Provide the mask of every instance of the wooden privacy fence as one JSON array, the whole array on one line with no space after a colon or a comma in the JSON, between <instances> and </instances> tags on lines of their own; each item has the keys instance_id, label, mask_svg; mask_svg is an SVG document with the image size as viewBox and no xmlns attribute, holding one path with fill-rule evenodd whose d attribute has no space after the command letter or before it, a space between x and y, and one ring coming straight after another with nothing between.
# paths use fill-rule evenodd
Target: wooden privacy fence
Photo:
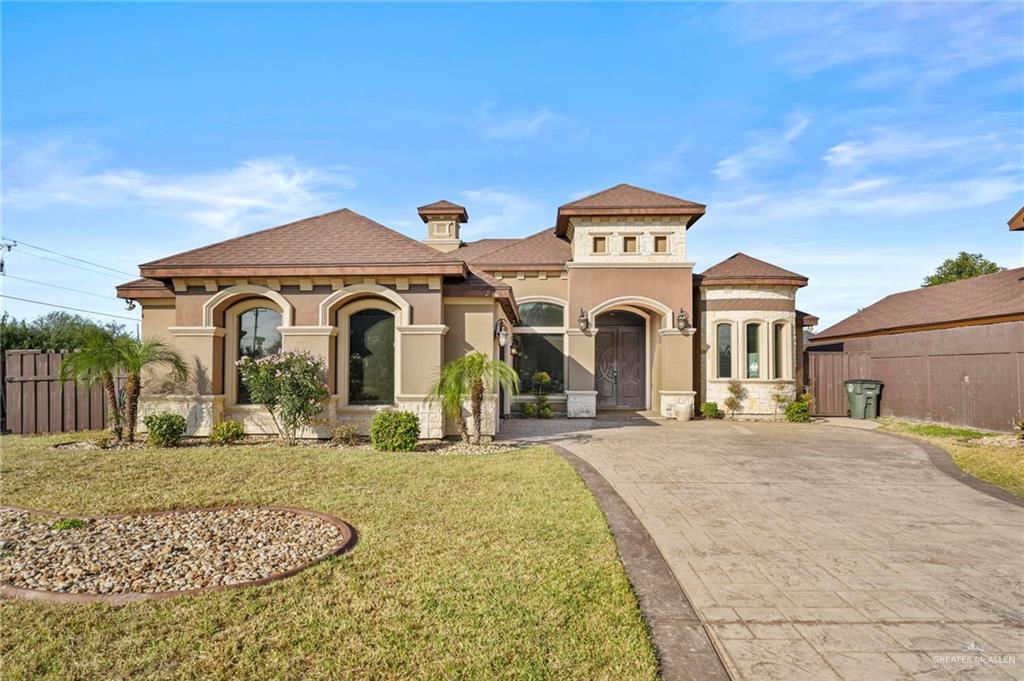
<instances>
[{"instance_id":1,"label":"wooden privacy fence","mask_svg":"<svg viewBox=\"0 0 1024 681\"><path fill-rule=\"evenodd\" d=\"M817 416L847 416L848 400L844 384L844 380L868 378L870 353L862 352L807 352L807 375L812 398L811 413Z\"/></svg>"},{"instance_id":2,"label":"wooden privacy fence","mask_svg":"<svg viewBox=\"0 0 1024 681\"><path fill-rule=\"evenodd\" d=\"M54 433L101 429L105 427L108 409L102 387L98 384L91 387L79 386L69 380L62 391L58 380L60 364L65 353L33 350L11 350L6 352L4 386L5 429L18 434ZM123 387L123 378L118 384Z\"/></svg>"}]
</instances>

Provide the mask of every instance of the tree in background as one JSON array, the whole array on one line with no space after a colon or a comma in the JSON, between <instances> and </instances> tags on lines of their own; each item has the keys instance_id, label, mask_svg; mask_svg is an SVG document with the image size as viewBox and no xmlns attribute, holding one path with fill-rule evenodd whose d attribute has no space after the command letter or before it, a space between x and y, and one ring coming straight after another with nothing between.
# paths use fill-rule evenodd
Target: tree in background
<instances>
[{"instance_id":1,"label":"tree in background","mask_svg":"<svg viewBox=\"0 0 1024 681\"><path fill-rule=\"evenodd\" d=\"M927 287L999 272L1006 269L985 258L979 253L973 254L962 251L956 257L945 260L936 270L934 274L925 277L922 286Z\"/></svg>"},{"instance_id":2,"label":"tree in background","mask_svg":"<svg viewBox=\"0 0 1024 681\"><path fill-rule=\"evenodd\" d=\"M32 321L18 320L5 312L0 319L0 350L25 349L34 349L46 351L73 350L85 347L95 332L101 332L112 338L130 337L123 326L114 322L99 324L82 316L64 312L51 312Z\"/></svg>"}]
</instances>

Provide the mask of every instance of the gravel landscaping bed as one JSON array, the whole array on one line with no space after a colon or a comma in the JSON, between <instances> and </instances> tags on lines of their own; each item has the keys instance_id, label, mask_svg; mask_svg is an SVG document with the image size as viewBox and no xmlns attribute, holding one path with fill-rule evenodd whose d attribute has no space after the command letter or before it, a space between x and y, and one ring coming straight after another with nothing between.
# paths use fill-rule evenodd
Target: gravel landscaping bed
<instances>
[{"instance_id":1,"label":"gravel landscaping bed","mask_svg":"<svg viewBox=\"0 0 1024 681\"><path fill-rule=\"evenodd\" d=\"M0 509L0 582L20 588L78 594L154 593L227 586L263 579L299 568L320 557L339 551L349 541L349 531L320 517L279 509L250 508L188 511L69 521L18 510Z\"/></svg>"}]
</instances>

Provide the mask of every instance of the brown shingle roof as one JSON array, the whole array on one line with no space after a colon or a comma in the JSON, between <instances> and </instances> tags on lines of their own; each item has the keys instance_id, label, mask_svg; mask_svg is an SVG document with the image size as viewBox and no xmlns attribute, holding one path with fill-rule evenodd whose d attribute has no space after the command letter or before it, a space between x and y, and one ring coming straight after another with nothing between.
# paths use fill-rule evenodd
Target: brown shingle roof
<instances>
[{"instance_id":1,"label":"brown shingle roof","mask_svg":"<svg viewBox=\"0 0 1024 681\"><path fill-rule=\"evenodd\" d=\"M421 206L417 210L423 222L427 222L430 216L435 215L457 215L461 222L467 222L469 218L466 209L462 206L446 200L441 200Z\"/></svg>"},{"instance_id":2,"label":"brown shingle roof","mask_svg":"<svg viewBox=\"0 0 1024 681\"><path fill-rule=\"evenodd\" d=\"M974 278L892 294L815 335L814 341L861 335L876 332L913 329L908 327L919 327L1016 316L1024 316L1024 267Z\"/></svg>"},{"instance_id":3,"label":"brown shingle roof","mask_svg":"<svg viewBox=\"0 0 1024 681\"><path fill-rule=\"evenodd\" d=\"M1019 231L1024 230L1024 206L1008 221L1008 225L1011 231Z\"/></svg>"},{"instance_id":4,"label":"brown shingle roof","mask_svg":"<svg viewBox=\"0 0 1024 681\"><path fill-rule=\"evenodd\" d=\"M460 297L480 297L493 298L501 304L507 315L513 322L518 321L518 309L511 286L478 269L470 269L469 274L464 280L453 280L445 282L443 291L445 296Z\"/></svg>"},{"instance_id":5,"label":"brown shingle roof","mask_svg":"<svg viewBox=\"0 0 1024 681\"><path fill-rule=\"evenodd\" d=\"M510 244L475 259L473 263L476 267L492 271L505 268L530 269L549 269L553 267L562 268L571 257L571 246L567 241L556 236L552 228L548 228L531 236L517 240Z\"/></svg>"},{"instance_id":6,"label":"brown shingle roof","mask_svg":"<svg viewBox=\"0 0 1024 681\"><path fill-rule=\"evenodd\" d=\"M568 226L568 217L579 216L660 215L681 215L690 216L687 228L703 215L706 207L702 204L686 200L623 183L591 195L563 205L559 208L556 230L558 235L563 234Z\"/></svg>"},{"instance_id":7,"label":"brown shingle roof","mask_svg":"<svg viewBox=\"0 0 1024 681\"><path fill-rule=\"evenodd\" d=\"M700 276L701 283L721 285L728 284L756 283L767 284L803 286L807 285L807 278L797 273L784 269L742 253L737 253L704 271Z\"/></svg>"},{"instance_id":8,"label":"brown shingle roof","mask_svg":"<svg viewBox=\"0 0 1024 681\"><path fill-rule=\"evenodd\" d=\"M329 273L347 268L382 269L420 273L462 274L461 269L452 269L455 264L436 250L373 221L346 208L272 228L252 233L143 264L139 269L144 276L155 277L182 276L186 274L226 274L279 268L295 275Z\"/></svg>"},{"instance_id":9,"label":"brown shingle roof","mask_svg":"<svg viewBox=\"0 0 1024 681\"><path fill-rule=\"evenodd\" d=\"M173 296L173 293L166 283L160 280L145 278L141 278L116 286L117 297L122 298L143 298L166 297Z\"/></svg>"},{"instance_id":10,"label":"brown shingle roof","mask_svg":"<svg viewBox=\"0 0 1024 681\"><path fill-rule=\"evenodd\" d=\"M457 260L461 260L469 264L476 262L479 258L496 250L510 245L521 240L517 239L493 238L495 239L483 239L476 241L463 244L461 247L444 255L450 259Z\"/></svg>"}]
</instances>

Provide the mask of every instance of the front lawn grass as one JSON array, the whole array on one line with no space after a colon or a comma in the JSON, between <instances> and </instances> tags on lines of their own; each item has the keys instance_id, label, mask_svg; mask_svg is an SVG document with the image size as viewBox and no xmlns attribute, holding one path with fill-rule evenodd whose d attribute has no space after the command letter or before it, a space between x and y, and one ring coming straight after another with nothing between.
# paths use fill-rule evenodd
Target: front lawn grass
<instances>
[{"instance_id":1,"label":"front lawn grass","mask_svg":"<svg viewBox=\"0 0 1024 681\"><path fill-rule=\"evenodd\" d=\"M882 426L884 430L918 437L946 450L958 467L976 478L990 483L1017 496L1024 497L1024 448L1000 446L991 444L982 444L976 441L990 434L969 429L927 424L917 424L888 419L882 419Z\"/></svg>"},{"instance_id":2,"label":"front lawn grass","mask_svg":"<svg viewBox=\"0 0 1024 681\"><path fill-rule=\"evenodd\" d=\"M545 447L497 455L380 454L321 448L198 447L123 451L55 450L49 446L68 437L0 438L0 502L84 515L229 504L281 504L334 513L352 523L360 533L356 549L269 586L121 606L76 606L16 601L0 602L0 659L4 678L307 679L513 678L650 679L657 677L655 654L605 521L588 490L567 464Z\"/></svg>"}]
</instances>

